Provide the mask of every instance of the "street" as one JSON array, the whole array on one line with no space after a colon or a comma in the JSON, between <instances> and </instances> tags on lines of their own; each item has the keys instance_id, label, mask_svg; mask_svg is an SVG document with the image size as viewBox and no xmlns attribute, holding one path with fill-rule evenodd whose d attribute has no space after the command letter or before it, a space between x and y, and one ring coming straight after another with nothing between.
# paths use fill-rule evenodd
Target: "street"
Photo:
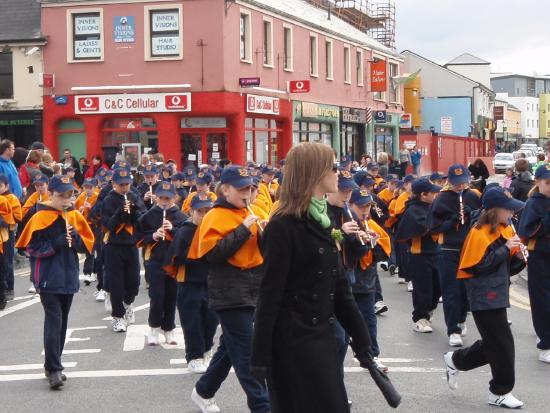
<instances>
[{"instance_id":1,"label":"street","mask_svg":"<svg viewBox=\"0 0 550 413\"><path fill-rule=\"evenodd\" d=\"M61 391L51 392L43 375L42 334L43 312L38 298L28 294L28 269L17 270L16 297L0 315L0 382L0 394L3 404L3 411L22 412L41 410L60 412L86 411L101 412L117 409L121 412L158 410L165 411L198 412L188 397L198 376L187 373L180 327L178 345L149 347L145 342L148 307L147 292L142 285L136 304L136 323L124 334L113 333L103 304L94 301L95 285L83 286L75 297L70 316L64 359L68 380ZM442 356L448 349L441 307L436 311L433 334L419 334L412 331L410 293L406 293L406 286L397 284L397 279L380 270L384 296L391 310L378 318L382 362L389 366L391 379L404 398L399 410L406 412L481 412L498 410L486 404L490 376L488 367L460 374L458 391L452 393L447 387ZM547 390L550 383L549 366L539 362L530 315L525 280L519 279L512 284L512 307L509 313L516 344L516 387L513 393L524 402L526 412L547 412ZM353 402L352 412L380 412L391 411L366 371L360 368L349 353L346 363L346 383L349 397ZM248 412L243 391L232 373L216 397L222 411L228 413ZM478 336L473 320L469 317L466 345L472 344Z\"/></svg>"}]
</instances>

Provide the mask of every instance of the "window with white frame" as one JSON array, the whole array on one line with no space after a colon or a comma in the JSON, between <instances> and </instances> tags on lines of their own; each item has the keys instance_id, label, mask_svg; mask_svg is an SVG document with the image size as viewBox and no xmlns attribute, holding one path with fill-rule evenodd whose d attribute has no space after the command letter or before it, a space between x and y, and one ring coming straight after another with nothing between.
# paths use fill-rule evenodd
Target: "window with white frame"
<instances>
[{"instance_id":1,"label":"window with white frame","mask_svg":"<svg viewBox=\"0 0 550 413\"><path fill-rule=\"evenodd\" d=\"M12 52L0 52L0 99L13 99L14 95L13 80L13 57Z\"/></svg>"},{"instance_id":2,"label":"window with white frame","mask_svg":"<svg viewBox=\"0 0 550 413\"><path fill-rule=\"evenodd\" d=\"M399 89L399 85L392 80L399 75L399 68L398 64L393 63L389 63L389 94L390 102L400 102Z\"/></svg>"},{"instance_id":3,"label":"window with white frame","mask_svg":"<svg viewBox=\"0 0 550 413\"><path fill-rule=\"evenodd\" d=\"M68 60L77 61L103 60L103 40L102 15L101 11L92 11L90 12L79 12L71 13L70 19L72 50L72 54Z\"/></svg>"},{"instance_id":4,"label":"window with white frame","mask_svg":"<svg viewBox=\"0 0 550 413\"><path fill-rule=\"evenodd\" d=\"M242 62L252 63L252 50L251 27L251 18L250 13L246 12L241 12L240 17L240 58Z\"/></svg>"},{"instance_id":5,"label":"window with white frame","mask_svg":"<svg viewBox=\"0 0 550 413\"><path fill-rule=\"evenodd\" d=\"M333 78L333 41L330 39L326 39L325 42L325 59L326 79L332 80Z\"/></svg>"},{"instance_id":6,"label":"window with white frame","mask_svg":"<svg viewBox=\"0 0 550 413\"><path fill-rule=\"evenodd\" d=\"M357 85L359 86L363 86L364 84L364 68L363 51L359 49L356 52L356 69Z\"/></svg>"},{"instance_id":7,"label":"window with white frame","mask_svg":"<svg viewBox=\"0 0 550 413\"><path fill-rule=\"evenodd\" d=\"M273 26L272 21L264 19L263 24L263 62L264 66L268 66L273 67Z\"/></svg>"},{"instance_id":8,"label":"window with white frame","mask_svg":"<svg viewBox=\"0 0 550 413\"><path fill-rule=\"evenodd\" d=\"M344 45L344 52L343 56L344 62L344 82L347 83L351 83L351 59L350 46L348 45Z\"/></svg>"},{"instance_id":9,"label":"window with white frame","mask_svg":"<svg viewBox=\"0 0 550 413\"><path fill-rule=\"evenodd\" d=\"M149 9L149 26L150 52L149 57L154 58L166 58L181 57L182 51L180 11L178 8L170 8L168 9Z\"/></svg>"},{"instance_id":10,"label":"window with white frame","mask_svg":"<svg viewBox=\"0 0 550 413\"><path fill-rule=\"evenodd\" d=\"M283 26L283 36L284 58L284 62L283 66L284 70L291 71L293 70L293 32L291 26Z\"/></svg>"},{"instance_id":11,"label":"window with white frame","mask_svg":"<svg viewBox=\"0 0 550 413\"><path fill-rule=\"evenodd\" d=\"M310 75L316 77L318 76L318 37L314 34L310 34L309 44L310 68Z\"/></svg>"}]
</instances>

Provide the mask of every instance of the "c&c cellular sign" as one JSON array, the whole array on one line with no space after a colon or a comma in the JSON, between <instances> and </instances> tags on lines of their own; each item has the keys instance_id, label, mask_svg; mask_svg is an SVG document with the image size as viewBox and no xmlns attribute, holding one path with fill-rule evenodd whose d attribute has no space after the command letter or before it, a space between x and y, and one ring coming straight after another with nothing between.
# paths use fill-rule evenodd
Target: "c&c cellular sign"
<instances>
[{"instance_id":1,"label":"c&c cellular sign","mask_svg":"<svg viewBox=\"0 0 550 413\"><path fill-rule=\"evenodd\" d=\"M80 95L75 97L75 114L126 113L163 112L187 112L191 111L191 93L185 93L169 94L167 93L159 93L155 94L125 94L103 95Z\"/></svg>"}]
</instances>

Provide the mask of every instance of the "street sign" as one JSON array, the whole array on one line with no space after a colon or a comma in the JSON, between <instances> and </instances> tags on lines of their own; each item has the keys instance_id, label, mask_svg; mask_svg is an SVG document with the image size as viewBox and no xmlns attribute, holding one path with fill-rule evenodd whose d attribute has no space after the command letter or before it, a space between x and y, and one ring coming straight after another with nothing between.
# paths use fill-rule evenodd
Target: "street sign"
<instances>
[{"instance_id":1,"label":"street sign","mask_svg":"<svg viewBox=\"0 0 550 413\"><path fill-rule=\"evenodd\" d=\"M250 87L259 86L260 84L260 77L248 77L244 78L239 78L239 83L240 87Z\"/></svg>"},{"instance_id":2,"label":"street sign","mask_svg":"<svg viewBox=\"0 0 550 413\"><path fill-rule=\"evenodd\" d=\"M375 121L375 123L386 123L387 119L387 112L384 110L380 111L375 111L374 115Z\"/></svg>"},{"instance_id":3,"label":"street sign","mask_svg":"<svg viewBox=\"0 0 550 413\"><path fill-rule=\"evenodd\" d=\"M310 92L310 81L308 80L297 80L295 81L290 81L289 84L289 89L290 93L306 93Z\"/></svg>"}]
</instances>

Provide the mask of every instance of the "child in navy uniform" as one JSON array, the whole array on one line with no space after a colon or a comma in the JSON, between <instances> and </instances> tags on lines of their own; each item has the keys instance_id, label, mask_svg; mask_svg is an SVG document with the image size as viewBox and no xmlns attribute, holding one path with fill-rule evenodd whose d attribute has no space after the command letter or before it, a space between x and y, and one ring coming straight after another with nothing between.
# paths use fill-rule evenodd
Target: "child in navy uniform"
<instances>
[{"instance_id":1,"label":"child in navy uniform","mask_svg":"<svg viewBox=\"0 0 550 413\"><path fill-rule=\"evenodd\" d=\"M155 165L150 164L145 167L143 171L144 181L137 189L142 198L146 208L151 209L155 204L156 198L155 193L159 184L160 184L159 178L159 174L158 170Z\"/></svg>"},{"instance_id":2,"label":"child in navy uniform","mask_svg":"<svg viewBox=\"0 0 550 413\"><path fill-rule=\"evenodd\" d=\"M17 243L17 248L26 248L31 260L31 274L40 297L45 314L44 329L45 372L51 389L58 389L66 378L62 373L63 367L61 360L65 339L69 312L74 295L79 289L79 264L78 253L92 253L94 236L84 217L77 211L71 209L71 199L74 189L72 180L65 176L54 176L48 185L51 196L51 201L39 205L36 213L27 224Z\"/></svg>"},{"instance_id":3,"label":"child in navy uniform","mask_svg":"<svg viewBox=\"0 0 550 413\"><path fill-rule=\"evenodd\" d=\"M174 185L168 182L162 182L158 185L155 195L157 204L139 218L140 231L144 234L143 244L145 251L145 270L148 274L150 303L148 345L155 345L159 344L159 333L162 329L167 344L177 344L174 338L177 285L176 280L163 269L164 262L174 234L183 224L187 218L174 203L176 193Z\"/></svg>"}]
</instances>

